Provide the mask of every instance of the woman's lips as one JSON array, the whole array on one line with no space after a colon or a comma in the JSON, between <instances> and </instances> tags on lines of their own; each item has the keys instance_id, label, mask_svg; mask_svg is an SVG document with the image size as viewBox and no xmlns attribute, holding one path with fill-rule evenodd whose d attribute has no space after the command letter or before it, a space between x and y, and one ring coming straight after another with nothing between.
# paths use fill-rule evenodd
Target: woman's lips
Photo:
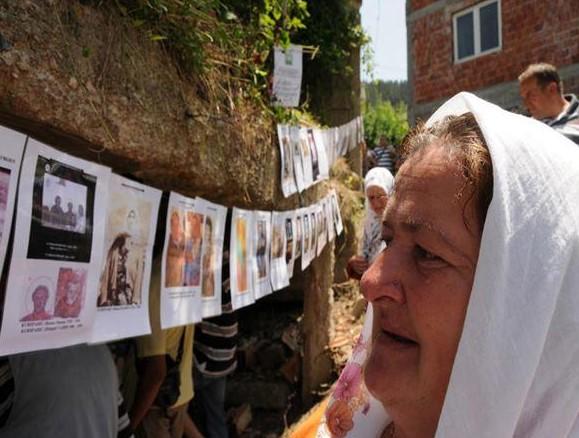
<instances>
[{"instance_id":1,"label":"woman's lips","mask_svg":"<svg viewBox=\"0 0 579 438\"><path fill-rule=\"evenodd\" d=\"M411 339L392 332L383 329L382 332L385 335L390 339L395 342L403 345L414 346L418 346L417 342Z\"/></svg>"}]
</instances>

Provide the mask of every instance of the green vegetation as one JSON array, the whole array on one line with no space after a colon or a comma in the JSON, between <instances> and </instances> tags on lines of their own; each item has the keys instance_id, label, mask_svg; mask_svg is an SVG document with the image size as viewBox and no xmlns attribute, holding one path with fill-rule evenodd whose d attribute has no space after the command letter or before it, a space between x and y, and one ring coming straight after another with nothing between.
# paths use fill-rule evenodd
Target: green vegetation
<instances>
[{"instance_id":1,"label":"green vegetation","mask_svg":"<svg viewBox=\"0 0 579 438\"><path fill-rule=\"evenodd\" d=\"M372 147L377 144L381 135L385 135L392 142L395 147L399 146L409 129L406 104L402 102L394 105L389 101L382 101L374 106L367 108L364 112L364 121L365 139L368 146Z\"/></svg>"}]
</instances>

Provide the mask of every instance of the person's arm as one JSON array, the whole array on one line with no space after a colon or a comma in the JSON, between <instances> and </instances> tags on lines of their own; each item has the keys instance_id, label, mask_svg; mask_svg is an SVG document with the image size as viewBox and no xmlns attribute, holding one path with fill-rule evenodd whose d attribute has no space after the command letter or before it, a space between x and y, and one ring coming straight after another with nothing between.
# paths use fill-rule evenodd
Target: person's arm
<instances>
[{"instance_id":1,"label":"person's arm","mask_svg":"<svg viewBox=\"0 0 579 438\"><path fill-rule=\"evenodd\" d=\"M139 370L139 375L134 402L129 414L131 426L133 430L139 425L152 405L164 380L166 373L166 360L164 355L158 355L156 356L151 356L140 359Z\"/></svg>"},{"instance_id":2,"label":"person's arm","mask_svg":"<svg viewBox=\"0 0 579 438\"><path fill-rule=\"evenodd\" d=\"M0 359L0 430L4 427L12 409L15 390L15 385L8 358L5 357Z\"/></svg>"}]
</instances>

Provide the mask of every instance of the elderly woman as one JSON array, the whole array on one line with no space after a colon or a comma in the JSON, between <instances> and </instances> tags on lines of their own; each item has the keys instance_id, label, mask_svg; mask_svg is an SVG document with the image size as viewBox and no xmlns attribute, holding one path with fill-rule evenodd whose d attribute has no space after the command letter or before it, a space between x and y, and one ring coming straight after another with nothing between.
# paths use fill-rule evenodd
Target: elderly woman
<instances>
[{"instance_id":1,"label":"elderly woman","mask_svg":"<svg viewBox=\"0 0 579 438\"><path fill-rule=\"evenodd\" d=\"M384 215L383 237L387 244L360 282L364 294L371 303L364 331L335 389L318 436L406 438L487 437L555 438L579 436L579 246L579 149L569 141L541 123L507 112L464 92L449 101L406 141L406 159L397 176L395 188Z\"/></svg>"},{"instance_id":2,"label":"elderly woman","mask_svg":"<svg viewBox=\"0 0 579 438\"><path fill-rule=\"evenodd\" d=\"M366 212L366 216L364 222L364 231L361 249L361 255L353 256L348 262L347 271L350 278L360 279L363 274L384 246L384 242L381 235L381 219L394 183L394 179L391 173L386 169L381 167L377 167L372 169L367 173L364 181Z\"/></svg>"}]
</instances>

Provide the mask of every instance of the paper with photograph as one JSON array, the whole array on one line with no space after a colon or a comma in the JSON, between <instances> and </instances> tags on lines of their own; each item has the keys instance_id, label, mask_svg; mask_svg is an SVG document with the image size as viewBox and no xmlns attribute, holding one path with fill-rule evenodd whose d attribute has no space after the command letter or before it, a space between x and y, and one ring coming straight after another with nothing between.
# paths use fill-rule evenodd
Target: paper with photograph
<instances>
[{"instance_id":1,"label":"paper with photograph","mask_svg":"<svg viewBox=\"0 0 579 438\"><path fill-rule=\"evenodd\" d=\"M274 47L274 66L273 85L272 92L274 105L286 107L295 107L299 106L299 102L301 89L302 71L302 46L291 45L286 49L279 47Z\"/></svg>"},{"instance_id":2,"label":"paper with photograph","mask_svg":"<svg viewBox=\"0 0 579 438\"><path fill-rule=\"evenodd\" d=\"M300 126L299 131L299 140L302 163L304 186L307 190L314 182L314 172L313 174L314 166L312 156L311 148L309 143L307 129Z\"/></svg>"},{"instance_id":3,"label":"paper with photograph","mask_svg":"<svg viewBox=\"0 0 579 438\"><path fill-rule=\"evenodd\" d=\"M311 229L310 222L309 208L300 208L300 214L302 218L302 243L301 247L302 251L301 262L301 267L302 271L306 269L309 265L311 252L310 251L310 243L311 239L310 230Z\"/></svg>"},{"instance_id":4,"label":"paper with photograph","mask_svg":"<svg viewBox=\"0 0 579 438\"><path fill-rule=\"evenodd\" d=\"M336 231L336 235L340 235L343 230L343 224L340 211L339 204L336 191L332 189L330 194L332 202L331 204L332 210L333 221Z\"/></svg>"},{"instance_id":5,"label":"paper with photograph","mask_svg":"<svg viewBox=\"0 0 579 438\"><path fill-rule=\"evenodd\" d=\"M230 284L232 303L233 309L239 309L255 302L255 297L252 282L253 278L252 273L253 259L251 230L253 230L253 212L237 208L233 208L232 213L231 231L230 252Z\"/></svg>"},{"instance_id":6,"label":"paper with photograph","mask_svg":"<svg viewBox=\"0 0 579 438\"><path fill-rule=\"evenodd\" d=\"M290 280L293 276L294 266L296 250L296 241L297 243L296 234L297 234L296 229L295 211L286 211L285 222L286 246L285 254L286 254L285 258L287 266L288 278Z\"/></svg>"},{"instance_id":7,"label":"paper with photograph","mask_svg":"<svg viewBox=\"0 0 579 438\"><path fill-rule=\"evenodd\" d=\"M227 208L223 206L213 203L198 197L195 200L195 211L203 215L205 219L203 231L203 235L202 264L203 262L201 289L202 305L202 317L207 318L220 315L222 311L221 307L222 299L222 277L223 249Z\"/></svg>"},{"instance_id":8,"label":"paper with photograph","mask_svg":"<svg viewBox=\"0 0 579 438\"><path fill-rule=\"evenodd\" d=\"M316 143L316 139L314 137L313 129L307 127L306 132L307 141L310 152L311 159L312 173L312 178L313 182L317 182L317 181L321 180L320 171L320 164L318 147Z\"/></svg>"},{"instance_id":9,"label":"paper with photograph","mask_svg":"<svg viewBox=\"0 0 579 438\"><path fill-rule=\"evenodd\" d=\"M286 213L282 212L272 212L272 219L271 244L271 284L274 291L279 290L289 285L289 279L286 258L286 232L285 225Z\"/></svg>"},{"instance_id":10,"label":"paper with photograph","mask_svg":"<svg viewBox=\"0 0 579 438\"><path fill-rule=\"evenodd\" d=\"M25 135L7 128L0 126L0 270L3 268L9 239L12 226L12 222L19 174L24 150L27 138Z\"/></svg>"},{"instance_id":11,"label":"paper with photograph","mask_svg":"<svg viewBox=\"0 0 579 438\"><path fill-rule=\"evenodd\" d=\"M19 243L14 245L8 278L0 339L0 355L64 347L89 341L95 316L101 262L103 253L109 173L109 168L68 155L35 140L29 138L23 160L20 178L14 241Z\"/></svg>"},{"instance_id":12,"label":"paper with photograph","mask_svg":"<svg viewBox=\"0 0 579 438\"><path fill-rule=\"evenodd\" d=\"M303 224L303 216L302 209L298 209L293 212L294 214L294 228L295 232L294 239L295 244L294 245L295 249L294 250L294 261L302 256L302 246Z\"/></svg>"},{"instance_id":13,"label":"paper with photograph","mask_svg":"<svg viewBox=\"0 0 579 438\"><path fill-rule=\"evenodd\" d=\"M309 259L309 264L315 259L316 255L317 248L318 226L316 214L317 210L317 205L313 204L308 208L310 223L310 228Z\"/></svg>"},{"instance_id":14,"label":"paper with photograph","mask_svg":"<svg viewBox=\"0 0 579 438\"><path fill-rule=\"evenodd\" d=\"M297 126L289 126L289 136L291 148L293 156L293 163L294 175L297 188L297 191L301 193L305 190L306 186L304 175L303 167L302 150L302 146L300 140L300 128Z\"/></svg>"},{"instance_id":15,"label":"paper with photograph","mask_svg":"<svg viewBox=\"0 0 579 438\"><path fill-rule=\"evenodd\" d=\"M319 180L324 180L329 178L329 162L327 153L327 149L325 145L325 137L322 130L318 129L312 129L312 133L315 144L318 152L319 168Z\"/></svg>"},{"instance_id":16,"label":"paper with photograph","mask_svg":"<svg viewBox=\"0 0 579 438\"><path fill-rule=\"evenodd\" d=\"M253 261L252 268L253 288L256 300L272 293L272 289L270 281L270 262L269 258L270 250L271 222L271 212L259 211L254 211L252 238L252 243Z\"/></svg>"},{"instance_id":17,"label":"paper with photograph","mask_svg":"<svg viewBox=\"0 0 579 438\"><path fill-rule=\"evenodd\" d=\"M320 201L315 205L316 210L317 238L317 255L319 256L327 243L327 234L326 217L323 208L322 201Z\"/></svg>"},{"instance_id":18,"label":"paper with photograph","mask_svg":"<svg viewBox=\"0 0 579 438\"><path fill-rule=\"evenodd\" d=\"M166 221L165 242L162 263L161 304L161 327L164 329L198 322L202 320L201 301L201 281L203 273L202 258L204 216L195 210L195 200L172 191L169 197Z\"/></svg>"},{"instance_id":19,"label":"paper with photograph","mask_svg":"<svg viewBox=\"0 0 579 438\"><path fill-rule=\"evenodd\" d=\"M326 225L328 237L328 242L334 241L335 236L335 230L333 218L332 213L332 203L331 196L329 193L323 200L323 208L326 219Z\"/></svg>"},{"instance_id":20,"label":"paper with photograph","mask_svg":"<svg viewBox=\"0 0 579 438\"><path fill-rule=\"evenodd\" d=\"M149 334L150 330L148 305L149 301L149 284L151 275L152 255L160 200L162 192L156 189L112 173L110 178L104 253L100 275L100 283L97 300L97 313L93 329L91 342L96 343Z\"/></svg>"},{"instance_id":21,"label":"paper with photograph","mask_svg":"<svg viewBox=\"0 0 579 438\"><path fill-rule=\"evenodd\" d=\"M278 124L277 129L280 151L281 173L281 185L284 196L287 197L297 192L297 188L294 173L294 160L292 146L290 141L289 128L287 125Z\"/></svg>"}]
</instances>

